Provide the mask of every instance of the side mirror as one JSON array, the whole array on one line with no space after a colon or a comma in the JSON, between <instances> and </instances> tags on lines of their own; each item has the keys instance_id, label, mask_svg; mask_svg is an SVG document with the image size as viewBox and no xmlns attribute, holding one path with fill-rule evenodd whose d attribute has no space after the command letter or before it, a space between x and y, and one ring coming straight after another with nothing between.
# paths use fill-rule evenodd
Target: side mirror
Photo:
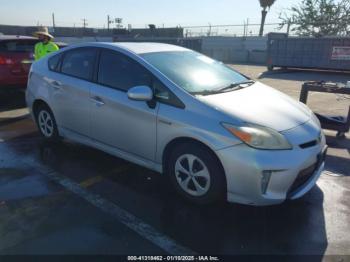
<instances>
[{"instance_id":1,"label":"side mirror","mask_svg":"<svg viewBox=\"0 0 350 262\"><path fill-rule=\"evenodd\" d=\"M147 86L137 86L130 88L128 92L127 93L128 97L130 100L141 101L151 101L153 98L153 92L151 88Z\"/></svg>"}]
</instances>

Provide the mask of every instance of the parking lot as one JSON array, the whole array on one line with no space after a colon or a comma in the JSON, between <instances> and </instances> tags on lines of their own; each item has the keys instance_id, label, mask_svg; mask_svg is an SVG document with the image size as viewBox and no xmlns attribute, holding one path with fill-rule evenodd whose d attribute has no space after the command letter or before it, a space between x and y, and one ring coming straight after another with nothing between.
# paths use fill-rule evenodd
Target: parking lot
<instances>
[{"instance_id":1,"label":"parking lot","mask_svg":"<svg viewBox=\"0 0 350 262\"><path fill-rule=\"evenodd\" d=\"M185 254L239 255L250 254L297 255L320 255L313 258L322 260L322 255L350 255L350 135L341 140L335 138L335 132L326 131L329 148L326 164L326 168L316 186L302 199L268 207L255 207L224 203L217 206L199 207L185 202L174 193L166 178L158 174L96 150L67 141L55 144L46 142L41 138L34 123L28 117L23 100L23 95L13 94L0 99L0 117L0 254L150 254ZM265 72L265 66L231 65L240 72L271 86L298 100L302 82L313 80L326 80L346 83L350 79L350 74L331 72L297 70ZM309 98L309 106L317 112L333 115L346 115L350 101L345 97L333 95L312 93Z\"/></svg>"}]
</instances>

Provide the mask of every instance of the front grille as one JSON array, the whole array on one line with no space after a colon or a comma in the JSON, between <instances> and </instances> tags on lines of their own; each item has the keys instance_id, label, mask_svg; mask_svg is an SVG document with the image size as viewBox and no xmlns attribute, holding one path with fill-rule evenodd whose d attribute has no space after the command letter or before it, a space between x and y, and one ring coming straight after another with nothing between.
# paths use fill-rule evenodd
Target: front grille
<instances>
[{"instance_id":1,"label":"front grille","mask_svg":"<svg viewBox=\"0 0 350 262\"><path fill-rule=\"evenodd\" d=\"M318 163L316 163L305 169L300 172L289 190L290 194L297 190L299 188L307 182L312 176L318 167Z\"/></svg>"},{"instance_id":2,"label":"front grille","mask_svg":"<svg viewBox=\"0 0 350 262\"><path fill-rule=\"evenodd\" d=\"M308 142L300 145L300 148L304 149L312 147L317 145L318 144L318 140L314 140L309 142Z\"/></svg>"},{"instance_id":3,"label":"front grille","mask_svg":"<svg viewBox=\"0 0 350 262\"><path fill-rule=\"evenodd\" d=\"M322 138L322 133L319 133L318 137L315 140L309 141L305 143L299 145L300 148L304 149L312 147L318 145L320 142L321 144Z\"/></svg>"},{"instance_id":4,"label":"front grille","mask_svg":"<svg viewBox=\"0 0 350 262\"><path fill-rule=\"evenodd\" d=\"M305 169L301 171L300 172L292 185L289 190L288 193L289 197L291 195L308 181L322 164L325 160L327 153L327 148L329 147L325 147L321 153L317 155L317 162Z\"/></svg>"}]
</instances>

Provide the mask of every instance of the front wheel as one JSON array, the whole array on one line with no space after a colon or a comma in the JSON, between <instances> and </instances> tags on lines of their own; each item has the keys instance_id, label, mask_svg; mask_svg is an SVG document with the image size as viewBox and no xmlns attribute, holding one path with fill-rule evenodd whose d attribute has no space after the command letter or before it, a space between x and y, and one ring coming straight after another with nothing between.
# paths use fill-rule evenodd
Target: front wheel
<instances>
[{"instance_id":1,"label":"front wheel","mask_svg":"<svg viewBox=\"0 0 350 262\"><path fill-rule=\"evenodd\" d=\"M203 146L190 144L188 145L182 144L174 149L170 157L167 169L171 181L177 192L185 198L197 204L209 204L224 199L226 191L226 182L223 170L218 160L212 152Z\"/></svg>"}]
</instances>

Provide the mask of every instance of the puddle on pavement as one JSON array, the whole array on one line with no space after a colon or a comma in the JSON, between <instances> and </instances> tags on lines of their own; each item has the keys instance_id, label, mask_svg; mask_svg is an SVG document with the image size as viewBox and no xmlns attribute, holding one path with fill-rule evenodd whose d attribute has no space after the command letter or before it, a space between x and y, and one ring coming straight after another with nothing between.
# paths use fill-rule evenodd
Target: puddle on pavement
<instances>
[{"instance_id":1,"label":"puddle on pavement","mask_svg":"<svg viewBox=\"0 0 350 262\"><path fill-rule=\"evenodd\" d=\"M4 201L22 199L32 197L36 197L50 194L59 190L60 186L54 183L43 176L38 174L32 173L28 170L25 172L21 170L13 169L0 169L0 201Z\"/></svg>"}]
</instances>

